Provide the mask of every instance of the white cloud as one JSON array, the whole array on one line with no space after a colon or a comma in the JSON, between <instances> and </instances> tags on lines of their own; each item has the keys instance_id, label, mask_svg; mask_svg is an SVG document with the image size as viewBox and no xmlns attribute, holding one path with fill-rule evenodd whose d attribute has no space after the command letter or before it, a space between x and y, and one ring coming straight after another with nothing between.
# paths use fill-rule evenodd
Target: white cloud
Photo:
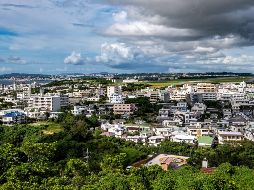
<instances>
[{"instance_id":1,"label":"white cloud","mask_svg":"<svg viewBox=\"0 0 254 190\"><path fill-rule=\"evenodd\" d=\"M64 60L64 63L67 64L72 64L77 65L82 64L86 61L82 58L81 53L77 53L74 51L70 54L72 55L67 56Z\"/></svg>"},{"instance_id":2,"label":"white cloud","mask_svg":"<svg viewBox=\"0 0 254 190\"><path fill-rule=\"evenodd\" d=\"M211 47L204 47L198 46L194 51L194 52L199 53L213 53L217 50L215 48Z\"/></svg>"},{"instance_id":3,"label":"white cloud","mask_svg":"<svg viewBox=\"0 0 254 190\"><path fill-rule=\"evenodd\" d=\"M254 58L253 56L245 55L242 55L238 56L225 56L225 57L222 62L222 63L227 64L234 65L234 64L238 65L253 64L254 62Z\"/></svg>"},{"instance_id":4,"label":"white cloud","mask_svg":"<svg viewBox=\"0 0 254 190\"><path fill-rule=\"evenodd\" d=\"M131 48L126 46L126 44L122 43L113 43L111 44L105 43L101 45L101 55L97 56L96 57L96 61L99 62L107 62L118 63L122 61L131 60L134 58L134 53L132 49L131 51Z\"/></svg>"},{"instance_id":5,"label":"white cloud","mask_svg":"<svg viewBox=\"0 0 254 190\"><path fill-rule=\"evenodd\" d=\"M124 23L118 23L114 24L108 28L106 29L105 34L109 35L118 36L126 36L130 37L134 36L135 37L140 36L144 36L165 37L169 38L176 37L189 37L193 36L195 32L193 30L176 28L164 26L165 25L159 25L153 24L143 21L132 21L134 22Z\"/></svg>"},{"instance_id":6,"label":"white cloud","mask_svg":"<svg viewBox=\"0 0 254 190\"><path fill-rule=\"evenodd\" d=\"M113 19L117 22L122 22L126 20L127 16L127 12L123 11L120 11L122 12L113 13Z\"/></svg>"}]
</instances>

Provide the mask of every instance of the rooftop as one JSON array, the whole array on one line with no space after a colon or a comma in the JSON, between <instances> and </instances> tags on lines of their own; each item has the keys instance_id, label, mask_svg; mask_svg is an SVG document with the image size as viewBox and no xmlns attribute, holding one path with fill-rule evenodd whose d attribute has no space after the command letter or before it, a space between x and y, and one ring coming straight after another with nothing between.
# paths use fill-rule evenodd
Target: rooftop
<instances>
[{"instance_id":1,"label":"rooftop","mask_svg":"<svg viewBox=\"0 0 254 190\"><path fill-rule=\"evenodd\" d=\"M222 131L218 133L220 134L218 135L227 136L233 136L231 135L238 136L242 136L242 133L240 132L228 132Z\"/></svg>"},{"instance_id":2,"label":"rooftop","mask_svg":"<svg viewBox=\"0 0 254 190\"><path fill-rule=\"evenodd\" d=\"M4 117L14 117L21 116L25 116L25 114L24 113L15 111L16 112L10 112L5 114Z\"/></svg>"}]
</instances>

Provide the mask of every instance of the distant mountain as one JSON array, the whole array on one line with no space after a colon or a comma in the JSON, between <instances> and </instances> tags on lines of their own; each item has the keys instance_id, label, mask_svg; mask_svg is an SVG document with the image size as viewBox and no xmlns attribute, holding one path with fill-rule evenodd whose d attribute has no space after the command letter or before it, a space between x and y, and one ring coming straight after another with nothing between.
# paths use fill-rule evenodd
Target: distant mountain
<instances>
[{"instance_id":1,"label":"distant mountain","mask_svg":"<svg viewBox=\"0 0 254 190\"><path fill-rule=\"evenodd\" d=\"M0 75L0 79L4 79L17 78L47 78L51 77L51 75L39 74L34 74L18 73L13 73L9 74L6 74Z\"/></svg>"},{"instance_id":2,"label":"distant mountain","mask_svg":"<svg viewBox=\"0 0 254 190\"><path fill-rule=\"evenodd\" d=\"M63 73L59 74L61 76L66 75L64 76L69 75L84 75L84 73Z\"/></svg>"}]
</instances>

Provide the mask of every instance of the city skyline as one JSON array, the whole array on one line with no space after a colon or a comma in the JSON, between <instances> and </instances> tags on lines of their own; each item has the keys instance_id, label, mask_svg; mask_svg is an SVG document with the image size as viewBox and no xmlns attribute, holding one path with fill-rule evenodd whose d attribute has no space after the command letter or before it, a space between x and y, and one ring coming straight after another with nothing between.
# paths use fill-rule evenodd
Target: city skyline
<instances>
[{"instance_id":1,"label":"city skyline","mask_svg":"<svg viewBox=\"0 0 254 190\"><path fill-rule=\"evenodd\" d=\"M37 73L48 74L71 73L88 73L103 72L126 73L151 72L216 72L221 71L254 73L254 56L252 55L254 42L254 2L250 0L229 0L219 1L191 0L187 2L183 0L153 0L148 3L144 0L126 0L122 1L112 0L47 0L40 2L33 0L20 1L16 0L0 0L0 74L11 73Z\"/></svg>"}]
</instances>

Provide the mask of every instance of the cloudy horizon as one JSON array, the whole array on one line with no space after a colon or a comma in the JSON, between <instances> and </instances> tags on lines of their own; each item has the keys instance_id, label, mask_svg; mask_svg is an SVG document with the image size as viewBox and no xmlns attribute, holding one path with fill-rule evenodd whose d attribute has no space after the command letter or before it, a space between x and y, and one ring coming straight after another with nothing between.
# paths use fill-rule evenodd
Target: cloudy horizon
<instances>
[{"instance_id":1,"label":"cloudy horizon","mask_svg":"<svg viewBox=\"0 0 254 190\"><path fill-rule=\"evenodd\" d=\"M124 73L147 72L249 72L254 73L254 57L253 53L254 47L254 1L248 0L215 0L211 1L203 0L149 0L121 0L45 0L41 2L34 0L0 0L0 74L15 72L52 74L72 72L81 73L107 72Z\"/></svg>"}]
</instances>

